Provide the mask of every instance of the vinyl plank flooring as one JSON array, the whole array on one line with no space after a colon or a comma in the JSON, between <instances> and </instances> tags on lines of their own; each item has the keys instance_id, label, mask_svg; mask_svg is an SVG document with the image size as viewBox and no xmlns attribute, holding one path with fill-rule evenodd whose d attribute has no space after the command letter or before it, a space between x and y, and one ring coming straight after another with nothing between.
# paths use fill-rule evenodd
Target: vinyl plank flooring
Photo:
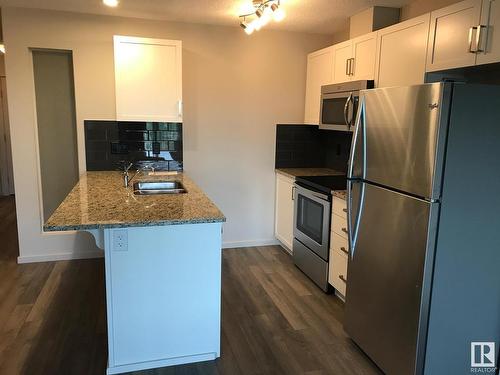
<instances>
[{"instance_id":1,"label":"vinyl plank flooring","mask_svg":"<svg viewBox=\"0 0 500 375\"><path fill-rule=\"evenodd\" d=\"M375 375L382 374L348 337L341 326L344 316L343 304L334 296L325 294L294 266L290 256L277 246L266 246L224 250L222 269L222 307L221 356L219 360L130 373L134 375L292 375L296 374L319 375ZM14 198L0 198L0 234L3 239L0 251L0 374L104 374L107 361L107 343L103 259L83 260L17 265L18 248Z\"/></svg>"}]
</instances>

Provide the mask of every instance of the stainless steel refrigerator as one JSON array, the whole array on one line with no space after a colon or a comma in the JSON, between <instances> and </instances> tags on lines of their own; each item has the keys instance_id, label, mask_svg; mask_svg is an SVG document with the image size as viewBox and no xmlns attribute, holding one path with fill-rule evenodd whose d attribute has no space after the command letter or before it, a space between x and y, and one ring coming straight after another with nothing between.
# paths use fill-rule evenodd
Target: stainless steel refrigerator
<instances>
[{"instance_id":1,"label":"stainless steel refrigerator","mask_svg":"<svg viewBox=\"0 0 500 375\"><path fill-rule=\"evenodd\" d=\"M500 343L500 87L451 83L436 83L415 86L362 90L349 163L348 182L348 218L350 250L345 312L345 330L358 345L387 375L469 374L472 365L471 342L496 342L497 351Z\"/></svg>"}]
</instances>

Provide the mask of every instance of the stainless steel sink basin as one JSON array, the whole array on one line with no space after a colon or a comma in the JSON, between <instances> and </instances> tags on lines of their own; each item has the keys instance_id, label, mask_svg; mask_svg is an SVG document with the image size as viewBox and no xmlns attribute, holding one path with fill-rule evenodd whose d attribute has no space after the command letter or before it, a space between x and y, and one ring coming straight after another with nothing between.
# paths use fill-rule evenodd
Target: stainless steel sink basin
<instances>
[{"instance_id":1,"label":"stainless steel sink basin","mask_svg":"<svg viewBox=\"0 0 500 375\"><path fill-rule=\"evenodd\" d=\"M167 194L177 194L186 193L186 190L180 181L141 181L133 183L134 194L139 195L144 195Z\"/></svg>"}]
</instances>

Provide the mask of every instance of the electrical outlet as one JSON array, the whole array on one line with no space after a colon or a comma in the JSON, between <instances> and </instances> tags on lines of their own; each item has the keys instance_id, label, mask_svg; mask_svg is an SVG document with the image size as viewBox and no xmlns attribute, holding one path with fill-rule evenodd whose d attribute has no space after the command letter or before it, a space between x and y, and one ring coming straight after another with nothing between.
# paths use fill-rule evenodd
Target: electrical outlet
<instances>
[{"instance_id":1,"label":"electrical outlet","mask_svg":"<svg viewBox=\"0 0 500 375\"><path fill-rule=\"evenodd\" d=\"M127 251L128 249L128 235L127 230L114 230L113 233L113 251Z\"/></svg>"}]
</instances>

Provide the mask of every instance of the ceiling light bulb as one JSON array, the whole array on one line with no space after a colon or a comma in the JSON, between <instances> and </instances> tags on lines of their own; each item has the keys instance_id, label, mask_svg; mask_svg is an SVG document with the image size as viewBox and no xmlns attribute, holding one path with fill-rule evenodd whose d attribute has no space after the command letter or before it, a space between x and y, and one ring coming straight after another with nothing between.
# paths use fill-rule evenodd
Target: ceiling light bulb
<instances>
[{"instance_id":1,"label":"ceiling light bulb","mask_svg":"<svg viewBox=\"0 0 500 375\"><path fill-rule=\"evenodd\" d=\"M252 34L254 30L254 26L253 22L249 24L244 21L240 23L240 25L244 30L247 35L251 35Z\"/></svg>"},{"instance_id":2,"label":"ceiling light bulb","mask_svg":"<svg viewBox=\"0 0 500 375\"><path fill-rule=\"evenodd\" d=\"M263 11L263 13L261 19L262 24L265 25L270 21L273 15L273 14L272 10L268 7L265 7Z\"/></svg>"},{"instance_id":3,"label":"ceiling light bulb","mask_svg":"<svg viewBox=\"0 0 500 375\"><path fill-rule=\"evenodd\" d=\"M284 10L276 5L277 4L272 4L271 8L273 11L273 17L274 21L279 22L283 20L285 18L286 14Z\"/></svg>"},{"instance_id":4,"label":"ceiling light bulb","mask_svg":"<svg viewBox=\"0 0 500 375\"><path fill-rule=\"evenodd\" d=\"M110 7L114 7L118 6L119 2L118 0L103 0L103 4Z\"/></svg>"},{"instance_id":5,"label":"ceiling light bulb","mask_svg":"<svg viewBox=\"0 0 500 375\"><path fill-rule=\"evenodd\" d=\"M253 25L254 30L259 31L263 25L260 18L255 19L251 24Z\"/></svg>"}]
</instances>

